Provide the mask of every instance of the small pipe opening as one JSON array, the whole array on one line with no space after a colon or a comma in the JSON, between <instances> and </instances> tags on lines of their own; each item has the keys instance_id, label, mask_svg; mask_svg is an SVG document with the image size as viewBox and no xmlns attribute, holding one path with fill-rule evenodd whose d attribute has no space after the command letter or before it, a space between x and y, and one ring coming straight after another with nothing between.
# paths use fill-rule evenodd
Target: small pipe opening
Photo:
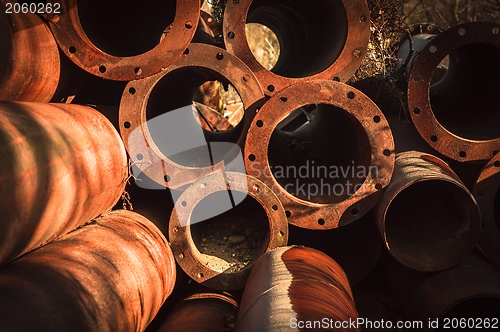
<instances>
[{"instance_id":1,"label":"small pipe opening","mask_svg":"<svg viewBox=\"0 0 500 332\"><path fill-rule=\"evenodd\" d=\"M282 76L293 78L307 77L324 71L334 63L341 53L346 43L348 30L347 14L341 0L333 0L329 1L319 0L302 1L296 0L289 1L271 0L254 0L250 6L247 17L247 24L257 23L270 29L278 41L280 50L277 61L271 71ZM248 43L255 37L247 36Z\"/></svg>"},{"instance_id":2,"label":"small pipe opening","mask_svg":"<svg viewBox=\"0 0 500 332\"><path fill-rule=\"evenodd\" d=\"M466 191L454 184L446 181L435 180L417 182L411 185L398 194L390 204L387 210L385 220L385 229L387 241L392 252L402 261L412 265L420 266L424 264L428 267L436 268L445 267L458 260L469 252L477 241L480 221L477 207Z\"/></svg>"},{"instance_id":3,"label":"small pipe opening","mask_svg":"<svg viewBox=\"0 0 500 332\"><path fill-rule=\"evenodd\" d=\"M251 264L264 253L269 242L269 223L267 215L263 207L253 198L247 195L241 203L221 214L212 218L194 224L190 226L192 239L196 250L200 253L202 264L221 273L233 273L244 269ZM203 220L206 209L215 204L220 204L221 200L227 199L227 192L216 192L201 200L192 212L191 220Z\"/></svg>"},{"instance_id":4,"label":"small pipe opening","mask_svg":"<svg viewBox=\"0 0 500 332\"><path fill-rule=\"evenodd\" d=\"M500 56L500 47L484 44L472 44L460 48L449 53L449 65L443 77L430 87L430 99L432 110L437 119L447 130L463 138L477 140L486 140L500 138L500 101L497 97L500 86L500 64L498 60Z\"/></svg>"},{"instance_id":5,"label":"small pipe opening","mask_svg":"<svg viewBox=\"0 0 500 332\"><path fill-rule=\"evenodd\" d=\"M103 52L115 56L133 56L145 53L158 45L164 33L169 30L174 20L176 11L176 0L157 1L127 2L116 0L78 0L78 14L81 25L85 33L92 43Z\"/></svg>"},{"instance_id":6,"label":"small pipe opening","mask_svg":"<svg viewBox=\"0 0 500 332\"><path fill-rule=\"evenodd\" d=\"M305 109L317 106L316 114L294 131L285 131L277 128L289 130L291 125L298 126L290 122L282 127L281 122L273 132L269 143L268 158L271 172L282 188L297 198L312 202L329 204L343 201L355 193L361 186L369 174L378 172L374 166L370 168L371 147L365 130L355 117L343 110L332 105L322 104L318 105L306 105ZM285 118L282 122L289 120Z\"/></svg>"},{"instance_id":7,"label":"small pipe opening","mask_svg":"<svg viewBox=\"0 0 500 332\"><path fill-rule=\"evenodd\" d=\"M215 150L208 147L206 142L237 142L242 134L244 111L238 92L229 83L227 79L214 71L204 68L195 68L185 67L173 71L163 77L155 86L151 92L146 109L146 115L148 122L148 129L155 144L162 153L172 161L187 167L206 167L224 160L229 163L240 152L236 145L229 145L225 147L216 146ZM211 106L203 103L212 97L204 93L202 87L209 82L208 86L214 86L213 81L222 91L226 85L231 91L231 97L237 101L233 104L226 103L219 107L221 95L215 96L217 110L212 110ZM235 111L226 118L221 112L229 113L229 109ZM203 137L197 134L202 127ZM231 122L236 125L228 126Z\"/></svg>"}]
</instances>

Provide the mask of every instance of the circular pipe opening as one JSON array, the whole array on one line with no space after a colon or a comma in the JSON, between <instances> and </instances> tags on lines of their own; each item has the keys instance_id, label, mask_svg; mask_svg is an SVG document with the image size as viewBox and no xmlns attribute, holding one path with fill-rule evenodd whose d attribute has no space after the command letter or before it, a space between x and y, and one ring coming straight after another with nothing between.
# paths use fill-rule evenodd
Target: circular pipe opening
<instances>
[{"instance_id":1,"label":"circular pipe opening","mask_svg":"<svg viewBox=\"0 0 500 332\"><path fill-rule=\"evenodd\" d=\"M107 54L124 57L142 54L152 49L159 44L163 34L168 32L174 20L176 11L176 0L159 1L127 2L116 0L78 0L78 14L81 25L86 35L95 46Z\"/></svg>"},{"instance_id":2,"label":"circular pipe opening","mask_svg":"<svg viewBox=\"0 0 500 332\"><path fill-rule=\"evenodd\" d=\"M236 125L226 130L216 130L217 124L210 122L213 120L227 125L227 119L216 111L212 112L209 108L204 108L203 99L204 95L200 88L208 81L215 81L232 88L227 79L214 71L204 68L196 68L184 67L173 71L159 80L150 93L146 109L146 115L148 122L148 130L155 144L162 153L173 162L188 167L203 167L212 165L224 160L228 162L235 157L236 149L229 149L227 153L208 151L207 142L237 142L242 133L244 111L241 103L241 115ZM200 128L200 124L203 129L204 139L194 135ZM233 87L232 94L241 100L237 91ZM171 113L176 121L170 121L168 113L173 111L176 113ZM179 150L178 145L182 144L190 149ZM192 103L198 99L203 101L197 105ZM154 117L158 120L151 121Z\"/></svg>"},{"instance_id":3,"label":"circular pipe opening","mask_svg":"<svg viewBox=\"0 0 500 332\"><path fill-rule=\"evenodd\" d=\"M456 318L460 319L467 318L486 318L490 319L496 317L500 317L500 299L485 296L483 297L471 299L461 302L451 309L445 314L443 318ZM467 320L465 322L471 324L465 327L473 328L478 326L478 321L472 321ZM462 328L459 323L456 328Z\"/></svg>"},{"instance_id":4,"label":"circular pipe opening","mask_svg":"<svg viewBox=\"0 0 500 332\"><path fill-rule=\"evenodd\" d=\"M411 185L400 192L388 206L385 218L385 227L386 239L391 251L400 261L412 266L424 266L430 269L438 269L448 267L470 252L477 241L480 219L476 204L465 190L454 184L446 181L434 180L430 181L422 181Z\"/></svg>"},{"instance_id":5,"label":"circular pipe opening","mask_svg":"<svg viewBox=\"0 0 500 332\"><path fill-rule=\"evenodd\" d=\"M500 64L498 60L500 56L500 47L486 44L472 44L457 49L449 54L449 66L442 78L430 86L430 99L432 110L437 120L449 131L462 138L477 140L487 140L500 138L500 99L497 98L497 94L500 89L500 82L498 78L500 74ZM440 70L438 66L435 72Z\"/></svg>"},{"instance_id":6,"label":"circular pipe opening","mask_svg":"<svg viewBox=\"0 0 500 332\"><path fill-rule=\"evenodd\" d=\"M277 36L272 30L263 24L255 23L248 23L245 27L248 45L254 57L260 64L262 66L268 70L272 70L278 60L280 53L280 44Z\"/></svg>"},{"instance_id":7,"label":"circular pipe opening","mask_svg":"<svg viewBox=\"0 0 500 332\"><path fill-rule=\"evenodd\" d=\"M306 105L304 109L317 108L314 116L292 131L284 131L297 127L297 123L290 122L282 128L281 123L289 120L284 119L273 132L269 144L268 154L270 170L277 181L286 191L297 198L312 202L329 204L341 202L355 193L359 189L369 173L373 171L370 166L371 152L371 146L366 132L356 118L344 110L331 105L322 104L318 105Z\"/></svg>"},{"instance_id":8,"label":"circular pipe opening","mask_svg":"<svg viewBox=\"0 0 500 332\"><path fill-rule=\"evenodd\" d=\"M272 72L285 77L294 78L307 77L324 71L334 63L341 53L346 43L348 31L348 23L346 11L341 0L333 0L329 1L319 0L302 1L296 0L289 1L271 0L253 0L247 15L247 24L257 23L270 29L278 41L280 50L276 64L272 68ZM256 37L247 35L247 42L249 43Z\"/></svg>"},{"instance_id":9,"label":"circular pipe opening","mask_svg":"<svg viewBox=\"0 0 500 332\"><path fill-rule=\"evenodd\" d=\"M233 273L244 269L251 264L264 253L269 242L269 224L267 214L261 205L251 196L247 196L244 200L233 208L215 217L194 224L190 226L192 240L197 251L202 264L215 271L222 273ZM202 199L195 207L191 216L191 220L204 220L204 211L227 198L227 192L223 192L216 192Z\"/></svg>"}]
</instances>

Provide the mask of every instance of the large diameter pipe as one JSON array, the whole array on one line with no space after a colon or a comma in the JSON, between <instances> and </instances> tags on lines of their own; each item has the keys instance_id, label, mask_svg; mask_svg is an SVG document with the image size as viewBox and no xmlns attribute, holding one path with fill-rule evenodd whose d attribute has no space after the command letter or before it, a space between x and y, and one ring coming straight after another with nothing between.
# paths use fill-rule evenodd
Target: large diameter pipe
<instances>
[{"instance_id":1,"label":"large diameter pipe","mask_svg":"<svg viewBox=\"0 0 500 332\"><path fill-rule=\"evenodd\" d=\"M127 180L128 166L125 149L117 132L109 121L101 114L92 108L78 105L2 102L0 106L0 198L0 265L42 245L74 229L93 218L111 209L121 196Z\"/></svg>"},{"instance_id":2,"label":"large diameter pipe","mask_svg":"<svg viewBox=\"0 0 500 332\"><path fill-rule=\"evenodd\" d=\"M389 185L394 165L394 143L390 128L383 114L373 102L361 92L345 84L326 80L313 81L296 83L273 96L265 103L255 117L248 132L245 144L245 166L248 174L257 177L277 194L285 209L290 223L297 226L310 229L330 229L349 224L369 211L376 203L380 197L380 190ZM280 124L297 109L311 107L317 108L316 115L295 130L289 131Z\"/></svg>"},{"instance_id":3,"label":"large diameter pipe","mask_svg":"<svg viewBox=\"0 0 500 332\"><path fill-rule=\"evenodd\" d=\"M319 251L310 248L298 246L290 246L276 249L264 255L257 261L245 287L236 324L236 331L282 331L301 326L298 330L333 330L360 331L360 329L346 324L355 321L358 317L348 279L340 266L331 258Z\"/></svg>"},{"instance_id":4,"label":"large diameter pipe","mask_svg":"<svg viewBox=\"0 0 500 332\"><path fill-rule=\"evenodd\" d=\"M0 325L3 331L144 331L174 287L176 274L175 260L164 236L150 221L140 215L130 211L121 210L112 212L40 248L3 267L0 271Z\"/></svg>"},{"instance_id":5,"label":"large diameter pipe","mask_svg":"<svg viewBox=\"0 0 500 332\"><path fill-rule=\"evenodd\" d=\"M222 173L218 172L205 177L193 183L178 199L172 212L169 225L169 238L175 258L181 267L189 276L202 285L221 290L237 290L243 288L251 269L258 257L270 250L287 244L288 236L288 225L284 209L275 194L263 183L257 179L242 173L230 172Z\"/></svg>"},{"instance_id":6,"label":"large diameter pipe","mask_svg":"<svg viewBox=\"0 0 500 332\"><path fill-rule=\"evenodd\" d=\"M408 88L408 103L412 120L420 134L435 150L452 159L459 161L468 161L489 160L500 148L500 102L496 95L500 87L500 66L497 60L500 55L499 23L474 22L459 25L449 29L434 37L427 39L428 41L414 60L409 77ZM449 62L449 66L444 77L436 82L434 74L437 67L445 57Z\"/></svg>"},{"instance_id":7,"label":"large diameter pipe","mask_svg":"<svg viewBox=\"0 0 500 332\"><path fill-rule=\"evenodd\" d=\"M223 162L228 165L237 149L238 153L244 145L246 133L258 106L264 101L264 94L256 78L247 66L238 58L222 49L211 45L192 43L178 61L160 73L143 79L130 82L126 87L121 100L119 120L120 132L132 162L149 178L161 186L175 189L190 183L223 167ZM243 119L233 128L227 131L213 132L203 129L196 119L203 123L204 118L193 115L191 109L185 106L192 107L194 94L203 83L216 80L231 84L240 96L244 110ZM220 148L224 141L236 149L228 154L214 152L221 150L214 145L209 152L207 143L217 141ZM182 112L187 109L187 117Z\"/></svg>"},{"instance_id":8,"label":"large diameter pipe","mask_svg":"<svg viewBox=\"0 0 500 332\"><path fill-rule=\"evenodd\" d=\"M447 269L459 263L469 253L473 250L478 240L481 226L481 219L480 212L475 199L458 177L447 164L435 156L425 153L412 151L397 154L393 178L374 211L379 229L388 250L399 262L413 269L430 272Z\"/></svg>"},{"instance_id":9,"label":"large diameter pipe","mask_svg":"<svg viewBox=\"0 0 500 332\"><path fill-rule=\"evenodd\" d=\"M158 330L158 332L168 332L172 331L185 332L197 331L202 332L210 332L233 331L238 311L238 306L235 300L225 294L213 293L199 293L188 297L183 300L173 308L168 317Z\"/></svg>"},{"instance_id":10,"label":"large diameter pipe","mask_svg":"<svg viewBox=\"0 0 500 332\"><path fill-rule=\"evenodd\" d=\"M307 2L296 0L283 2L278 0L267 1L249 0L240 0L236 1L228 1L224 13L223 32L226 49L244 61L256 75L267 95L271 95L296 82L313 79L333 79L344 82L348 80L358 68L365 55L370 34L369 9L366 0L314 0ZM245 27L247 23L256 23L267 27L274 32L279 42L280 47L278 61L270 71L259 63L253 55L248 42Z\"/></svg>"},{"instance_id":11,"label":"large diameter pipe","mask_svg":"<svg viewBox=\"0 0 500 332\"><path fill-rule=\"evenodd\" d=\"M128 81L147 77L162 71L177 60L188 46L194 36L200 16L200 0L187 0L151 1L139 3L132 1L125 1L110 0L106 1L88 0L83 1L71 0L60 1L59 13L53 13L48 15L49 24L59 46L70 59L81 68L96 76L112 80Z\"/></svg>"},{"instance_id":12,"label":"large diameter pipe","mask_svg":"<svg viewBox=\"0 0 500 332\"><path fill-rule=\"evenodd\" d=\"M489 258L500 266L500 153L494 156L483 168L473 187L473 193L481 210L483 230L479 239L481 247Z\"/></svg>"},{"instance_id":13,"label":"large diameter pipe","mask_svg":"<svg viewBox=\"0 0 500 332\"><path fill-rule=\"evenodd\" d=\"M386 261L384 265L387 286L406 321L421 322L420 326L413 325L415 331L426 331L450 329L465 329L474 330L478 328L484 328L498 326L498 317L500 317L500 273L479 256L469 255L458 265L445 271L434 273L419 272L406 268L392 259Z\"/></svg>"},{"instance_id":14,"label":"large diameter pipe","mask_svg":"<svg viewBox=\"0 0 500 332\"><path fill-rule=\"evenodd\" d=\"M8 14L6 4L12 5L14 2L1 1L0 6L0 50L0 101L20 101L49 102L54 94L58 85L60 73L60 61L57 45L50 31L39 16L33 13L16 13Z\"/></svg>"}]
</instances>

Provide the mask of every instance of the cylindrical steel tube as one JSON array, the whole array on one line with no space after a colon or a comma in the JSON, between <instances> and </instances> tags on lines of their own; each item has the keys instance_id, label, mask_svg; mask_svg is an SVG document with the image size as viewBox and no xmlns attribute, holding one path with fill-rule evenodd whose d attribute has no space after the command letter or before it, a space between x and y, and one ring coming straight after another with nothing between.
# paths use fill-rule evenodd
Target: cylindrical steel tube
<instances>
[{"instance_id":1,"label":"cylindrical steel tube","mask_svg":"<svg viewBox=\"0 0 500 332\"><path fill-rule=\"evenodd\" d=\"M266 252L277 247L286 245L288 237L288 226L284 209L275 194L260 181L250 176L240 173L232 172L222 173L218 172L205 177L193 183L178 199L171 216L169 226L169 237L174 255L177 261L184 271L196 281L211 288L226 290L242 289L256 259Z\"/></svg>"},{"instance_id":2,"label":"cylindrical steel tube","mask_svg":"<svg viewBox=\"0 0 500 332\"><path fill-rule=\"evenodd\" d=\"M106 79L126 81L148 77L165 69L179 58L192 40L200 17L200 0L186 0L152 1L144 2L109 0L105 1L95 0L65 0L58 3L60 13L48 15L49 24L59 46L70 59L79 66L92 74Z\"/></svg>"},{"instance_id":3,"label":"cylindrical steel tube","mask_svg":"<svg viewBox=\"0 0 500 332\"><path fill-rule=\"evenodd\" d=\"M138 214L128 211L122 210L112 212L40 248L3 267L0 272L0 325L4 331L143 331L172 291L175 281L176 272L175 261L166 239L150 221Z\"/></svg>"},{"instance_id":4,"label":"cylindrical steel tube","mask_svg":"<svg viewBox=\"0 0 500 332\"><path fill-rule=\"evenodd\" d=\"M475 328L485 328L485 322L493 325L500 315L500 273L484 260L474 255L469 255L458 265L450 269L436 273L423 273L406 268L392 259L388 259L384 266L387 286L392 294L406 321L419 321L423 324L415 331L443 330L444 325L447 321L447 328L476 330Z\"/></svg>"},{"instance_id":5,"label":"cylindrical steel tube","mask_svg":"<svg viewBox=\"0 0 500 332\"><path fill-rule=\"evenodd\" d=\"M50 31L39 16L33 13L6 13L6 2L11 5L15 2L0 1L0 101L18 101L49 102L54 94L58 85L60 72L60 63L57 45Z\"/></svg>"},{"instance_id":6,"label":"cylindrical steel tube","mask_svg":"<svg viewBox=\"0 0 500 332\"><path fill-rule=\"evenodd\" d=\"M227 1L223 23L223 32L226 49L244 61L256 75L267 95L271 95L292 84L307 79L334 79L344 82L348 80L358 68L365 55L370 33L369 9L365 0L314 0L306 2L298 0L283 1L277 0L266 1L252 0ZM266 26L274 32L280 44L279 57L274 67L270 70L262 66L253 55L248 43L245 27L247 23L256 23Z\"/></svg>"},{"instance_id":7,"label":"cylindrical steel tube","mask_svg":"<svg viewBox=\"0 0 500 332\"><path fill-rule=\"evenodd\" d=\"M219 170L227 160L213 155L208 158L210 151L201 150L207 146L207 141L216 141L231 142L243 148L246 133L258 106L264 101L264 95L256 78L245 64L233 55L220 48L211 45L192 43L178 61L162 72L144 79L130 82L126 87L121 101L119 118L121 135L131 159L143 173L160 185L175 189L190 183L212 172L214 167ZM202 129L189 108L187 118L177 115L184 107L193 105L193 94L203 83L216 80L230 83L240 96L244 110L243 119L233 128L227 131L213 132ZM202 136L198 142L195 137L196 130L203 131ZM181 144L185 145L186 149L180 149Z\"/></svg>"},{"instance_id":8,"label":"cylindrical steel tube","mask_svg":"<svg viewBox=\"0 0 500 332\"><path fill-rule=\"evenodd\" d=\"M500 40L498 36L500 28L499 23L474 22L459 25L445 31L430 40L416 57L411 70L408 85L408 103L412 119L421 136L436 150L446 156L455 160L462 161L489 160L500 147L500 101L497 96L500 85L500 66L497 60L500 56ZM432 82L435 70L444 58L449 60L449 66L443 78L436 82Z\"/></svg>"},{"instance_id":9,"label":"cylindrical steel tube","mask_svg":"<svg viewBox=\"0 0 500 332\"><path fill-rule=\"evenodd\" d=\"M388 250L398 261L407 266L420 271L437 271L449 268L459 263L469 253L474 249L479 237L481 221L480 212L475 199L448 165L440 159L430 154L412 151L397 154L393 178L374 210L380 232Z\"/></svg>"},{"instance_id":10,"label":"cylindrical steel tube","mask_svg":"<svg viewBox=\"0 0 500 332\"><path fill-rule=\"evenodd\" d=\"M276 249L262 256L256 263L245 287L241 303L236 326L236 331L279 331L292 329L294 323L296 329L300 320L306 330L319 330L324 329L333 330L360 331L360 329L346 327L341 324L350 320L356 320L358 316L347 277L341 267L332 259L321 252L307 247L294 246ZM328 319L328 327L324 325L324 317ZM305 326L306 321L310 322L311 326Z\"/></svg>"},{"instance_id":11,"label":"cylindrical steel tube","mask_svg":"<svg viewBox=\"0 0 500 332\"><path fill-rule=\"evenodd\" d=\"M176 305L158 331L159 332L181 331L190 332L194 331L205 332L210 332L233 331L238 310L238 306L235 300L228 296L223 294L213 293L200 293L188 297Z\"/></svg>"},{"instance_id":12,"label":"cylindrical steel tube","mask_svg":"<svg viewBox=\"0 0 500 332\"><path fill-rule=\"evenodd\" d=\"M345 84L326 80L297 83L279 92L265 103L255 117L248 132L245 147L245 164L247 172L261 180L277 194L287 213L289 223L300 227L312 229L330 229L347 224L359 218L373 207L379 198L379 191L389 184L394 166L394 142L389 126L383 114L371 100L359 91ZM302 124L297 130L288 131L279 124L296 109L318 105L316 115Z\"/></svg>"},{"instance_id":13,"label":"cylindrical steel tube","mask_svg":"<svg viewBox=\"0 0 500 332\"><path fill-rule=\"evenodd\" d=\"M125 149L118 133L104 116L92 108L78 105L7 102L1 102L0 107L0 217L0 264L11 260L72 230L113 207L120 197L126 184L128 167Z\"/></svg>"},{"instance_id":14,"label":"cylindrical steel tube","mask_svg":"<svg viewBox=\"0 0 500 332\"><path fill-rule=\"evenodd\" d=\"M483 168L473 188L473 193L478 203L482 216L483 230L479 239L481 247L490 259L492 259L495 263L500 265L500 153L497 153Z\"/></svg>"}]
</instances>

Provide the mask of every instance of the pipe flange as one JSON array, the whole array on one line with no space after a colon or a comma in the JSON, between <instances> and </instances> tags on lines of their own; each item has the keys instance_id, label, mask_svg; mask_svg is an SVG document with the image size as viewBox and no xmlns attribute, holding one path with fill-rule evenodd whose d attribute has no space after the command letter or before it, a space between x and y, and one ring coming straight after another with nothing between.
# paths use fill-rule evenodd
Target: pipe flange
<instances>
[{"instance_id":1,"label":"pipe flange","mask_svg":"<svg viewBox=\"0 0 500 332\"><path fill-rule=\"evenodd\" d=\"M48 14L47 19L51 22L50 27L60 48L76 65L92 74L109 80L128 81L144 78L157 73L166 68L177 60L190 43L195 33L200 16L200 4L198 0L175 1L175 16L171 25L165 27L164 38L158 37L158 44L147 51L136 55L128 56L117 56L104 52L92 42L82 25L79 14L78 0L68 0L60 2L60 14Z\"/></svg>"},{"instance_id":2,"label":"pipe flange","mask_svg":"<svg viewBox=\"0 0 500 332\"><path fill-rule=\"evenodd\" d=\"M258 202L264 210L268 219L268 243L263 242L262 254L278 247L285 246L288 239L288 224L284 209L276 195L263 183L254 177L242 173L230 172L218 172L200 179L191 185L179 198L171 215L169 226L169 238L172 250L178 263L187 274L196 281L214 289L225 290L235 290L243 288L253 265L257 257L253 258L251 262L242 269L232 272L220 272L209 266L198 249L192 238L192 214L196 206L205 198L215 193L227 191L241 193L249 196Z\"/></svg>"},{"instance_id":3,"label":"pipe flange","mask_svg":"<svg viewBox=\"0 0 500 332\"><path fill-rule=\"evenodd\" d=\"M131 159L145 175L160 185L172 188L177 188L190 183L223 167L222 162L204 166L196 167L183 165L168 158L155 143L147 124L148 117L146 113L151 94L160 81L167 79L173 74L177 77L166 86L166 93L172 89L180 89L191 93L183 93L183 97L174 92L171 99L176 106L162 105L165 112L184 105L192 104L192 92L201 84L210 79L225 79L234 86L241 98L245 114L241 122L231 131L237 134L234 143L243 147L245 135L257 108L264 100L264 94L256 78L246 65L233 55L220 48L210 45L193 43L186 50L180 59L167 69L155 75L143 79L130 82L126 87L121 100L119 118L119 124L121 135ZM136 138L130 137L139 126L141 134ZM195 80L190 78L190 72L198 75ZM203 81L197 81L201 76ZM182 71L181 76L177 74Z\"/></svg>"},{"instance_id":4,"label":"pipe flange","mask_svg":"<svg viewBox=\"0 0 500 332\"><path fill-rule=\"evenodd\" d=\"M394 143L391 131L383 114L373 102L361 92L346 84L323 80L299 82L281 91L266 102L256 115L248 132L245 147L245 166L248 173L260 179L278 195L286 211L289 223L303 228L323 230L345 225L359 218L373 207L379 198L379 191L389 184L394 166ZM356 123L354 135L360 135L359 144L354 147L360 153L365 172L363 180L359 181L359 187L353 193L339 201L325 204L297 197L286 190L287 185L280 184L272 172L273 165L269 162L269 147L272 135L279 123L293 111L301 107L313 104L322 104L339 109L341 113L349 119L349 123ZM327 177L331 178L332 167L337 171L342 167L356 166L353 161L339 165L327 165L328 173ZM312 161L306 165L312 165ZM348 193L348 189L342 193Z\"/></svg>"},{"instance_id":5,"label":"pipe flange","mask_svg":"<svg viewBox=\"0 0 500 332\"><path fill-rule=\"evenodd\" d=\"M455 133L448 129L438 120L431 104L431 82L435 69L445 57L454 51L466 46L481 44L500 47L499 29L500 25L493 23L477 22L458 25L445 31L433 38L421 51L415 59L410 74L408 85L408 104L412 120L420 134L429 145L445 156L461 162L470 161L489 160L495 152L500 150L500 134L496 131L495 138L480 139L467 138ZM462 127L469 127L467 121L462 121ZM490 106L499 113L497 106ZM457 99L453 96L448 99ZM474 98L482 98L481 95ZM473 86L475 82L469 85ZM498 120L490 120L493 122Z\"/></svg>"},{"instance_id":6,"label":"pipe flange","mask_svg":"<svg viewBox=\"0 0 500 332\"><path fill-rule=\"evenodd\" d=\"M500 264L500 188L500 153L497 153L483 168L473 188L473 193L477 201L479 207L481 211L483 227L479 242L480 246L495 263Z\"/></svg>"},{"instance_id":7,"label":"pipe flange","mask_svg":"<svg viewBox=\"0 0 500 332\"><path fill-rule=\"evenodd\" d=\"M284 2L280 1L269 1L263 2L249 0L227 1L223 24L223 32L226 49L244 61L256 75L267 95L273 95L285 87L302 80L319 79L332 79L343 82L348 81L358 68L365 56L370 35L370 16L369 9L365 0L344 0L303 2L298 0ZM267 26L274 31L282 46L279 60L271 71L261 65L253 55L248 43L245 28L245 23L260 23Z\"/></svg>"}]
</instances>

